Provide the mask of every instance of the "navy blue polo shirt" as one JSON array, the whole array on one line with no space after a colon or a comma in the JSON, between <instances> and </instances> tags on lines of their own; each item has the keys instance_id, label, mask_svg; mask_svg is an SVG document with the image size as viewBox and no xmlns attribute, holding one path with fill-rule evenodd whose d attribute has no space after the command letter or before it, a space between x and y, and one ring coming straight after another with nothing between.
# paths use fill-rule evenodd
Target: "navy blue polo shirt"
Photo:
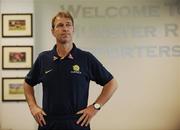
<instances>
[{"instance_id":1,"label":"navy blue polo shirt","mask_svg":"<svg viewBox=\"0 0 180 130\"><path fill-rule=\"evenodd\" d=\"M113 77L94 56L90 53L82 50L78 48L73 43L73 47L69 54L65 58L61 59L58 55L56 51L56 44L52 50L40 53L33 66L25 78L26 83L33 87L34 86L39 83L42 83L43 89L43 110L49 115L69 115L74 114L78 111L87 107L88 96L89 92L89 84L91 80L102 86L109 82Z\"/></svg>"}]
</instances>

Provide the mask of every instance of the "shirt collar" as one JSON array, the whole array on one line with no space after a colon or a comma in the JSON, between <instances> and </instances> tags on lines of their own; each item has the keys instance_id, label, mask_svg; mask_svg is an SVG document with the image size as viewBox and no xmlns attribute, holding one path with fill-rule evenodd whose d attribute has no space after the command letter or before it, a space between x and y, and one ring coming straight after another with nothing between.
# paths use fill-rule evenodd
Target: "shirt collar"
<instances>
[{"instance_id":1,"label":"shirt collar","mask_svg":"<svg viewBox=\"0 0 180 130\"><path fill-rule=\"evenodd\" d=\"M67 56L63 58L63 59L67 58L73 60L74 58L75 53L76 49L77 49L75 44L73 42L73 47ZM53 58L52 56L53 61L56 61L57 59L61 59L61 57L59 57L57 52L56 49L57 46L55 45L52 50L53 56L52 54Z\"/></svg>"}]
</instances>

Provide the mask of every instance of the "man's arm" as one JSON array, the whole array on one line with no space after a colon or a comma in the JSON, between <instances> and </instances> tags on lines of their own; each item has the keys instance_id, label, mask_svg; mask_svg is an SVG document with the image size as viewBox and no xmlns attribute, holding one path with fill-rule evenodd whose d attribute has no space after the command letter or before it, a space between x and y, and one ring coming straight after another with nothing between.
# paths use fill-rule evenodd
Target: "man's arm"
<instances>
[{"instance_id":1,"label":"man's arm","mask_svg":"<svg viewBox=\"0 0 180 130\"><path fill-rule=\"evenodd\" d=\"M24 83L24 90L25 96L29 106L31 112L37 123L41 126L46 125L46 123L44 119L43 115L47 115L46 114L42 109L42 108L39 107L36 102L34 94L34 88L25 82Z\"/></svg>"},{"instance_id":2,"label":"man's arm","mask_svg":"<svg viewBox=\"0 0 180 130\"><path fill-rule=\"evenodd\" d=\"M96 103L100 104L102 106L110 99L117 88L118 86L117 81L114 79L113 79L110 81L104 86L100 95L95 102Z\"/></svg>"},{"instance_id":3,"label":"man's arm","mask_svg":"<svg viewBox=\"0 0 180 130\"><path fill-rule=\"evenodd\" d=\"M102 90L100 95L99 96L96 100L95 103L97 103L101 105L102 106L110 99L117 88L118 86L117 82L114 78L111 80L106 84L105 85ZM94 109L94 107L95 106L91 105L86 108L76 113L79 114L84 114L78 119L77 124L81 123L81 127L82 126L86 125L87 126L90 122L92 118L98 111L99 110Z\"/></svg>"}]
</instances>

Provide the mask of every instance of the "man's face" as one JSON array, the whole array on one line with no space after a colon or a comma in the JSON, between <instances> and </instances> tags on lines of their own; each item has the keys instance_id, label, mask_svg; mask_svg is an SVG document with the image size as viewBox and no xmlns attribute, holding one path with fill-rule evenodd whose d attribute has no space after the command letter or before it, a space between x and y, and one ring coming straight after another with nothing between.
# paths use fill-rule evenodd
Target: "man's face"
<instances>
[{"instance_id":1,"label":"man's face","mask_svg":"<svg viewBox=\"0 0 180 130\"><path fill-rule=\"evenodd\" d=\"M55 20L54 25L54 29L52 29L52 32L54 36L57 40L57 42L64 44L70 42L72 42L72 38L74 30L74 27L71 20L68 18L61 17L57 17Z\"/></svg>"}]
</instances>

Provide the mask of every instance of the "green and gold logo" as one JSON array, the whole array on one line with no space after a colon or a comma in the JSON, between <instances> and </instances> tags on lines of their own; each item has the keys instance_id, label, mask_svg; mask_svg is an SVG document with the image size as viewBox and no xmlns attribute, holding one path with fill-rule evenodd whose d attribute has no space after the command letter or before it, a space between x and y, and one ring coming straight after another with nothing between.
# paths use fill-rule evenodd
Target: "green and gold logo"
<instances>
[{"instance_id":1,"label":"green and gold logo","mask_svg":"<svg viewBox=\"0 0 180 130\"><path fill-rule=\"evenodd\" d=\"M73 64L71 73L76 73L81 74L79 65L74 65Z\"/></svg>"},{"instance_id":2,"label":"green and gold logo","mask_svg":"<svg viewBox=\"0 0 180 130\"><path fill-rule=\"evenodd\" d=\"M80 71L80 67L77 65L73 65L73 71L77 71L76 72Z\"/></svg>"}]
</instances>

